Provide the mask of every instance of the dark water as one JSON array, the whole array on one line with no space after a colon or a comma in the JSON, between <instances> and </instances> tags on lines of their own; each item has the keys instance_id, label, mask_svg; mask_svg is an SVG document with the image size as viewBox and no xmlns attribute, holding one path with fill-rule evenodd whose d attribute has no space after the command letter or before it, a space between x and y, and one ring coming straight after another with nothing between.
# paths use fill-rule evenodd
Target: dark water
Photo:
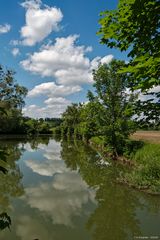
<instances>
[{"instance_id":1,"label":"dark water","mask_svg":"<svg viewBox=\"0 0 160 240\"><path fill-rule=\"evenodd\" d=\"M8 169L8 173L0 172L0 240L91 240L113 240L148 239L160 239L160 198L141 193L115 183L115 173L121 170L110 165L106 166L99 164L100 156L90 148L79 142L71 142L60 141L43 137L44 138L34 139L28 142L23 139L9 139L0 141L0 158L6 158L7 162L5 163L4 159L0 161Z\"/></svg>"}]
</instances>

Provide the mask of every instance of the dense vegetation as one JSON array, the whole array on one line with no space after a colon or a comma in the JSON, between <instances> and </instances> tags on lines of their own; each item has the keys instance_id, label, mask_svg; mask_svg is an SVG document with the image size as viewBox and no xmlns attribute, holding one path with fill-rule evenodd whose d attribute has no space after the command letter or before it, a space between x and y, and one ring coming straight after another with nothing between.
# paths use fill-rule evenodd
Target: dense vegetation
<instances>
[{"instance_id":1,"label":"dense vegetation","mask_svg":"<svg viewBox=\"0 0 160 240\"><path fill-rule=\"evenodd\" d=\"M131 75L130 81L130 85L131 89L135 90L137 89L147 95L149 95L146 101L137 101L137 113L142 116L145 115L145 120L148 125L153 121L154 125L158 122L160 125L160 100L159 102L160 93L157 87L157 91L152 91L152 88L160 85L160 50L159 46L160 36L159 28L160 26L159 15L160 9L160 5L158 0L152 0L148 1L144 0L120 0L118 6L116 10L109 11L105 11L101 13L101 18L99 22L101 26L98 33L101 37L101 43L105 44L109 47L119 49L122 51L127 51L129 59L124 68L120 72L125 72ZM141 121L141 125L145 125L145 121ZM157 96L157 101L155 102L154 100Z\"/></svg>"},{"instance_id":2,"label":"dense vegetation","mask_svg":"<svg viewBox=\"0 0 160 240\"><path fill-rule=\"evenodd\" d=\"M160 6L158 2L154 0L148 1L143 0L139 1L135 0L120 0L116 10L102 12L100 22L101 27L98 33L101 37L101 43L106 45L111 48L116 48L122 51L127 51L129 59L128 63L122 61L114 60L108 64L99 65L98 69L93 71L95 93L88 91L88 102L84 104L73 104L67 108L62 117L63 122L56 132L60 131L63 136L81 138L90 142L100 150L105 153L113 159L123 159L123 163L126 157L132 167L130 172L121 176L121 181L141 189L150 189L155 192L160 192L160 178L159 174L160 170L160 158L159 145L147 144L136 141L131 141L129 137L136 129L151 129L160 130L160 94L158 90L160 83L160 65L159 58L160 54L159 43L160 36L159 29L159 17ZM142 94L147 97L145 101L141 99Z\"/></svg>"},{"instance_id":3,"label":"dense vegetation","mask_svg":"<svg viewBox=\"0 0 160 240\"><path fill-rule=\"evenodd\" d=\"M109 65L105 64L99 66L98 70L94 70L93 74L94 80L94 84L96 95L94 96L92 92L88 92L89 103L83 104L73 104L71 107L70 105L62 116L63 122L61 126L62 134L66 134L69 136L73 135L77 137L88 140L94 136L99 136L103 137L105 143L108 147L112 153L112 154L115 159L117 155L122 154L129 136L135 129L134 123L131 118L134 113L134 98L135 98L133 94L127 94L126 90L128 82L128 77L126 73L118 74L117 75L117 71L124 66L124 61L113 60Z\"/></svg>"}]
</instances>

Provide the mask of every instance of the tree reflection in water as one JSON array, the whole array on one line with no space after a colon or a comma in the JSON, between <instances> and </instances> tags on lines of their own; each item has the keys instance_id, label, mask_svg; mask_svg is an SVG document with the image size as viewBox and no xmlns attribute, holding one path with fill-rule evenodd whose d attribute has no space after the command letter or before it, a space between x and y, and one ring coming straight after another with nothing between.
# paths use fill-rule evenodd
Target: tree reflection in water
<instances>
[{"instance_id":1,"label":"tree reflection in water","mask_svg":"<svg viewBox=\"0 0 160 240\"><path fill-rule=\"evenodd\" d=\"M19 160L22 154L25 150L23 147L24 145L28 140L23 139L19 139L12 141L12 139L8 139L7 141L1 141L0 146L0 200L0 230L4 230L5 228L9 228L10 230L11 222L11 217L7 214L11 212L11 198L19 197L23 195L24 191L23 186L21 182L22 178L23 177L17 164L16 163L17 160ZM31 148L36 149L40 143L43 144L47 145L49 142L49 136L47 137L43 137L42 135L42 137L29 140Z\"/></svg>"},{"instance_id":2,"label":"tree reflection in water","mask_svg":"<svg viewBox=\"0 0 160 240\"><path fill-rule=\"evenodd\" d=\"M9 228L10 230L11 223L11 219L9 215L6 213L4 212L0 214L0 230L2 230L6 228Z\"/></svg>"},{"instance_id":3,"label":"tree reflection in water","mask_svg":"<svg viewBox=\"0 0 160 240\"><path fill-rule=\"evenodd\" d=\"M93 239L98 240L123 240L134 239L134 236L141 236L141 230L140 223L137 216L137 210L142 209L148 205L153 206L154 211L155 209L155 202L151 200L152 201L148 204L148 195L145 200L145 195L136 191L136 192L124 186L119 185L115 183L116 171L120 171L120 167L111 165L106 166L102 166L98 165L100 159L100 155L96 155L94 151L90 149L81 142L76 142L72 141L68 142L62 141L62 150L61 154L67 166L68 167L73 170L78 169L83 179L89 186L95 188L96 192L97 207L91 215L88 220L87 226L86 226L88 230L92 231ZM159 204L156 204L156 211L160 208Z\"/></svg>"},{"instance_id":4,"label":"tree reflection in water","mask_svg":"<svg viewBox=\"0 0 160 240\"><path fill-rule=\"evenodd\" d=\"M24 193L22 184L21 183L22 175L20 172L19 168L16 164L16 161L20 158L22 151L18 146L18 142L14 144L12 144L14 143L9 141L7 142L1 142L0 151L1 162L5 162L5 167L6 171L4 171L0 172L0 193L1 191L0 200L0 229L2 230L6 228L10 228L11 224L11 219L8 213L11 209L10 208L11 204L10 203L12 197L16 197L20 196Z\"/></svg>"},{"instance_id":5,"label":"tree reflection in water","mask_svg":"<svg viewBox=\"0 0 160 240\"><path fill-rule=\"evenodd\" d=\"M142 228L141 224L147 215L151 217L152 213L156 216L159 211L160 205L156 198L132 190L127 187L116 184L115 180L117 173L121 171L119 166L108 165L107 167L99 164L101 156L80 141L61 141L61 149L60 143L56 143L53 139L48 146L49 138L44 137L40 138L27 140L1 142L0 147L1 151L5 152L8 172L7 174L0 172L0 229L10 228L11 222L9 215L12 217L13 229L12 234L8 231L1 234L4 236L9 236L9 240L11 235L13 239L17 239L17 235L23 239L50 239L64 239L64 235L68 239L75 239L76 235L78 240L84 234L82 239L109 240L127 240L134 239L134 236L140 236L144 233L143 231L147 232L146 227ZM25 162L25 166L30 163L34 162L34 167L38 166L37 171L33 171L34 180L39 180L25 189L26 193L16 206L14 219L11 204L11 198L16 198L24 194L22 183L22 176L16 162L27 148L29 153L31 149L35 149L34 157ZM75 223L71 228L69 224L64 225L64 220L67 216L70 221ZM92 204L88 203L90 199L88 195L92 191ZM57 210L61 214L63 222L59 220ZM40 170L45 170L45 174L40 175ZM69 212L69 216L65 211L68 206ZM152 219L154 225L156 222L156 217ZM19 209L23 206L23 214ZM138 216L141 211L143 216ZM36 189L40 190L37 195ZM59 166L63 167L61 172ZM81 185L83 191L79 190ZM79 204L81 197L83 201ZM45 154L47 149L49 154ZM84 181L80 181L82 176ZM48 216L46 221L44 216ZM76 173L80 173L81 177ZM90 207L91 211L87 211ZM71 170L77 170L72 172ZM151 227L150 229L156 229Z\"/></svg>"}]
</instances>

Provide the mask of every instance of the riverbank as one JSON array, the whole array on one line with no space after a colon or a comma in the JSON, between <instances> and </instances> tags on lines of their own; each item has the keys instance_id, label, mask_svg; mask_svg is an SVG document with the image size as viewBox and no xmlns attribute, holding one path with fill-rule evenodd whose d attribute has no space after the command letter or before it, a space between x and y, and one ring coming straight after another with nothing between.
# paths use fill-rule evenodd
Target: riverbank
<instances>
[{"instance_id":1,"label":"riverbank","mask_svg":"<svg viewBox=\"0 0 160 240\"><path fill-rule=\"evenodd\" d=\"M127 149L123 156L118 156L116 163L121 164L128 166L121 171L117 177L116 181L120 183L126 184L131 187L152 194L156 194L160 195L160 143L154 143L144 142L136 140L132 140L134 145L138 147L133 149ZM103 137L92 137L89 142L90 145L102 155L104 159L111 159L109 148L106 147L104 143ZM149 137L149 132L148 135Z\"/></svg>"}]
</instances>

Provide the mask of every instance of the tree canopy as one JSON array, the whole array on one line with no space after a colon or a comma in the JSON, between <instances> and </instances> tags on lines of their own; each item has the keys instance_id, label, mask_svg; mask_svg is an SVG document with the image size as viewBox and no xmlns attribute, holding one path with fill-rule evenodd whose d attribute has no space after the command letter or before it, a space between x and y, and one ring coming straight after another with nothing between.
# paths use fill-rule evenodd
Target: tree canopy
<instances>
[{"instance_id":1,"label":"tree canopy","mask_svg":"<svg viewBox=\"0 0 160 240\"><path fill-rule=\"evenodd\" d=\"M109 11L105 11L101 13L101 18L99 22L101 26L99 32L97 33L101 35L101 43L105 44L111 48L117 48L123 51L128 51L129 62L126 66L121 72L128 72L133 75L131 86L135 89L140 89L143 91L147 90L152 87L160 84L160 49L159 45L160 39L160 17L160 5L158 0L120 0L118 6L116 10Z\"/></svg>"},{"instance_id":2,"label":"tree canopy","mask_svg":"<svg viewBox=\"0 0 160 240\"><path fill-rule=\"evenodd\" d=\"M22 108L25 104L24 99L27 93L27 89L24 87L19 85L16 81L14 77L14 73L12 70L4 69L0 64L0 133L9 133L13 132L13 131L18 133L18 129L20 128L22 117Z\"/></svg>"}]
</instances>

